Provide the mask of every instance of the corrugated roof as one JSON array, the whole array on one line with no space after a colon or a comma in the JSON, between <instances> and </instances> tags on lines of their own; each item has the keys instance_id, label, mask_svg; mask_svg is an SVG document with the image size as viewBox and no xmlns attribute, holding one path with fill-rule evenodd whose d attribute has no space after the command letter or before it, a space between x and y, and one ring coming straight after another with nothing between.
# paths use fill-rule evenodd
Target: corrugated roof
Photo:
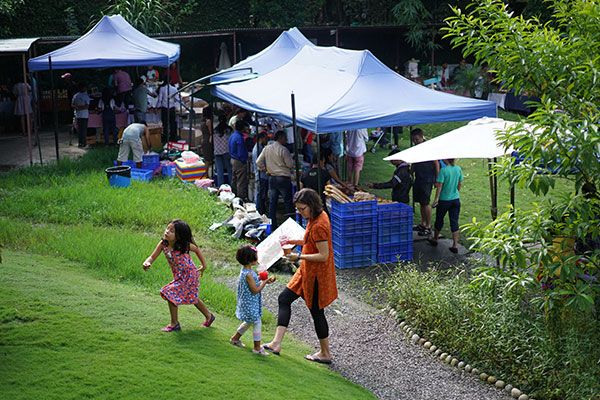
<instances>
[{"instance_id":1,"label":"corrugated roof","mask_svg":"<svg viewBox=\"0 0 600 400\"><path fill-rule=\"evenodd\" d=\"M28 51L32 44L36 42L40 38L22 38L18 39L0 39L0 53L23 53Z\"/></svg>"}]
</instances>

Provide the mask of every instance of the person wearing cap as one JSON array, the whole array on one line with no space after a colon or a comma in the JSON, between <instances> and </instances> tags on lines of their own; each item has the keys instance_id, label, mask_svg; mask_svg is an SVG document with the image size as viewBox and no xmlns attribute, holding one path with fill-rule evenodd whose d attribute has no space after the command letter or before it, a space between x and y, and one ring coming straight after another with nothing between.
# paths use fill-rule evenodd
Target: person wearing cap
<instances>
[{"instance_id":1,"label":"person wearing cap","mask_svg":"<svg viewBox=\"0 0 600 400\"><path fill-rule=\"evenodd\" d=\"M383 189L392 188L392 201L409 204L410 200L409 193L413 183L409 167L409 164L401 160L391 160L391 162L396 168L392 177L389 181L378 183L373 183L368 186L374 189ZM387 155L390 156L396 153L400 150L394 149Z\"/></svg>"}]
</instances>

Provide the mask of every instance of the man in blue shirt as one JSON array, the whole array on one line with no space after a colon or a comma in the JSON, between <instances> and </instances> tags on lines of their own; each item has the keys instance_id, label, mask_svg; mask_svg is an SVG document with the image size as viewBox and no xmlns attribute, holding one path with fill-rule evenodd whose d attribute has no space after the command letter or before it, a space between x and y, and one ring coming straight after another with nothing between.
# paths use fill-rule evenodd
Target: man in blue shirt
<instances>
[{"instance_id":1,"label":"man in blue shirt","mask_svg":"<svg viewBox=\"0 0 600 400\"><path fill-rule=\"evenodd\" d=\"M243 133L247 126L245 122L241 120L237 120L235 123L235 129L229 139L229 150L232 166L232 178L231 185L234 193L246 203L248 200L248 156L248 152L245 143Z\"/></svg>"}]
</instances>

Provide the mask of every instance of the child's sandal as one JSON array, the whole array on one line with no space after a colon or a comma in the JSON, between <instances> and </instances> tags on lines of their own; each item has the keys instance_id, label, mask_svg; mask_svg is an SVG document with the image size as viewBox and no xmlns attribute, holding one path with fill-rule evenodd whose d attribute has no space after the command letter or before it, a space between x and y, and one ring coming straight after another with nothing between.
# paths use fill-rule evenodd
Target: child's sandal
<instances>
[{"instance_id":1,"label":"child's sandal","mask_svg":"<svg viewBox=\"0 0 600 400\"><path fill-rule=\"evenodd\" d=\"M180 331L181 329L180 325L178 322L175 326L171 325L170 324L161 329L161 331L166 332Z\"/></svg>"},{"instance_id":2,"label":"child's sandal","mask_svg":"<svg viewBox=\"0 0 600 400\"><path fill-rule=\"evenodd\" d=\"M245 346L241 340L236 340L230 339L230 344L232 344L234 346L242 348L245 348Z\"/></svg>"}]
</instances>

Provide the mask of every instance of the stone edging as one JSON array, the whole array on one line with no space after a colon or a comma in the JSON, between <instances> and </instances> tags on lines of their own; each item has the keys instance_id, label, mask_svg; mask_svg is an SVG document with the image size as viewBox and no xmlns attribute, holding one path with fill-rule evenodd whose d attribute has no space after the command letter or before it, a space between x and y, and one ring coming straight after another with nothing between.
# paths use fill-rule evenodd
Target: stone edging
<instances>
[{"instance_id":1,"label":"stone edging","mask_svg":"<svg viewBox=\"0 0 600 400\"><path fill-rule=\"evenodd\" d=\"M412 343L423 347L446 364L473 375L478 376L480 380L495 386L499 390L503 389L514 398L518 400L535 400L517 388L510 384L506 384L504 381L480 371L469 364L459 359L448 353L444 352L425 338L421 337L415 332L413 328L408 325L406 321L402 321L399 325L400 329L405 333L405 335ZM392 317L396 319L397 315L397 311L391 307L382 309Z\"/></svg>"}]
</instances>

